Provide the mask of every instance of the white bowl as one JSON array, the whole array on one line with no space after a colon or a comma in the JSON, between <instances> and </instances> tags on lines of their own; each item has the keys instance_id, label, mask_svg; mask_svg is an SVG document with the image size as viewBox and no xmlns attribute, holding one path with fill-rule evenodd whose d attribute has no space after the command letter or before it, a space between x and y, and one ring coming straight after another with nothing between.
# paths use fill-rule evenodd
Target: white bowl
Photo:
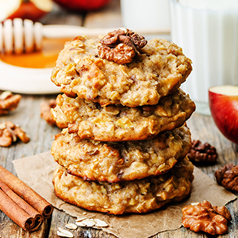
<instances>
[{"instance_id":1,"label":"white bowl","mask_svg":"<svg viewBox=\"0 0 238 238\"><path fill-rule=\"evenodd\" d=\"M8 90L12 92L20 93L25 94L51 94L60 92L60 88L55 85L50 79L52 68L36 69L38 68L29 68L19 67L4 63L4 62L0 61L0 90Z\"/></svg>"}]
</instances>

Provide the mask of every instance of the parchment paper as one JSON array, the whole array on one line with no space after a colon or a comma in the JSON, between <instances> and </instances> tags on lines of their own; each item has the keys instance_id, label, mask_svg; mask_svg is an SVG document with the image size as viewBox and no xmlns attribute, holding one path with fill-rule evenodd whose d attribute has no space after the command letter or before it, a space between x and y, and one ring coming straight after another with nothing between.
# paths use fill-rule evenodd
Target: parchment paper
<instances>
[{"instance_id":1,"label":"parchment paper","mask_svg":"<svg viewBox=\"0 0 238 238\"><path fill-rule=\"evenodd\" d=\"M217 184L214 180L210 178L195 166L194 174L195 178L193 182L192 192L190 198L181 203L168 205L162 209L148 214L137 214L118 216L103 214L95 212L91 212L66 203L55 196L52 183L53 172L57 165L49 151L38 155L28 157L13 161L18 177L37 192L55 207L66 212L74 217L98 218L108 223L109 227L102 229L105 231L122 238L133 237L142 238L149 237L163 231L176 229L181 227L182 207L194 202L201 202L205 200L209 201L212 205L223 206L229 202L236 199L236 196Z\"/></svg>"}]
</instances>

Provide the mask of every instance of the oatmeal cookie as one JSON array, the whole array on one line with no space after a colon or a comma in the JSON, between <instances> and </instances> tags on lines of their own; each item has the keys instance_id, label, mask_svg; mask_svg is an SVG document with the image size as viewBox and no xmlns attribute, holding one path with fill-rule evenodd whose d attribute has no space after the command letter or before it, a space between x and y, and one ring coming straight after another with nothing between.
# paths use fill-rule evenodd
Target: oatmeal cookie
<instances>
[{"instance_id":1,"label":"oatmeal cookie","mask_svg":"<svg viewBox=\"0 0 238 238\"><path fill-rule=\"evenodd\" d=\"M70 133L78 133L78 136L82 139L89 139L103 141L116 141L143 140L154 137L159 133L166 130L171 130L182 125L190 116L195 109L195 103L180 89L174 93L161 99L157 105L132 108L119 105L113 105L102 107L97 103L78 98L71 98L64 95L58 95L57 100L57 106L53 109L51 111L52 116L58 127L64 128L68 127Z\"/></svg>"},{"instance_id":2,"label":"oatmeal cookie","mask_svg":"<svg viewBox=\"0 0 238 238\"><path fill-rule=\"evenodd\" d=\"M153 139L142 141L110 142L102 142L90 140L81 140L77 134L69 134L66 128L64 129L61 134L57 135L55 140L52 145L51 152L56 162L65 167L70 174L82 177L86 180L95 180L100 181L115 182L145 178L145 177L157 175L164 173L171 169L176 163L179 160L183 159L189 151L191 146L191 135L189 129L185 126L169 131L163 132Z\"/></svg>"},{"instance_id":3,"label":"oatmeal cookie","mask_svg":"<svg viewBox=\"0 0 238 238\"><path fill-rule=\"evenodd\" d=\"M180 162L169 172L160 176L120 183L112 183L102 182L86 181L76 176L68 174L63 167L59 166L54 173L53 182L56 195L65 201L86 209L96 211L104 212L112 214L135 213L145 213L161 207L165 204L173 201L177 202L187 197L190 193L192 180L193 180L193 164L186 158Z\"/></svg>"},{"instance_id":4,"label":"oatmeal cookie","mask_svg":"<svg viewBox=\"0 0 238 238\"><path fill-rule=\"evenodd\" d=\"M140 50L140 54L135 57L131 63L125 64L120 64L104 59L99 56L98 48L100 45L100 39L90 39L82 37L76 37L75 39L65 44L64 48L60 53L56 62L56 65L52 72L51 78L52 82L61 87L61 91L69 96L73 97L77 96L92 101L97 102L102 106L113 104L122 104L123 106L134 107L148 105L154 105L158 103L161 97L165 96L177 90L186 79L192 70L191 61L183 53L181 48L174 44L162 39L152 39Z\"/></svg>"}]
</instances>

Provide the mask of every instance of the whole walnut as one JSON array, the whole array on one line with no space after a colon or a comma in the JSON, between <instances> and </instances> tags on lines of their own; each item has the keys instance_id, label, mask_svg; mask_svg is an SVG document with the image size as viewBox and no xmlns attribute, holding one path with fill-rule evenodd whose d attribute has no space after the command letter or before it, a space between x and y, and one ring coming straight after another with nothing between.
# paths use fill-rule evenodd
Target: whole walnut
<instances>
[{"instance_id":1,"label":"whole walnut","mask_svg":"<svg viewBox=\"0 0 238 238\"><path fill-rule=\"evenodd\" d=\"M212 235L219 235L224 234L228 232L228 228L227 223L231 220L231 216L229 210L225 207L219 207L215 206L213 207L210 202L206 201L201 202L203 203L194 203L184 207L182 210L183 215L182 220L183 226L195 232L203 231Z\"/></svg>"},{"instance_id":2,"label":"whole walnut","mask_svg":"<svg viewBox=\"0 0 238 238\"><path fill-rule=\"evenodd\" d=\"M226 189L238 192L238 165L230 164L228 164L215 171L215 176L218 184L219 184L226 188Z\"/></svg>"}]
</instances>

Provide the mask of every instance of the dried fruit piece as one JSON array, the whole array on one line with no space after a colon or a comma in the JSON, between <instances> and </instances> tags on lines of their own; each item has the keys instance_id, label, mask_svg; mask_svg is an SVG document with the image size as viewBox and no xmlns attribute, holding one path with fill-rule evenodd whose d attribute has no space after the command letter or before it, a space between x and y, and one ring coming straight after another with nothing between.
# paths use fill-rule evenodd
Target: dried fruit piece
<instances>
[{"instance_id":1,"label":"dried fruit piece","mask_svg":"<svg viewBox=\"0 0 238 238\"><path fill-rule=\"evenodd\" d=\"M188 156L191 162L206 163L215 163L217 159L218 155L216 151L216 148L212 146L208 143L207 142L203 144L200 140L193 140L192 142L192 146L189 153L188 152Z\"/></svg>"},{"instance_id":2,"label":"dried fruit piece","mask_svg":"<svg viewBox=\"0 0 238 238\"><path fill-rule=\"evenodd\" d=\"M28 135L20 128L22 127L17 126L11 122L9 121L0 124L0 146L7 147L9 146L19 138L22 142L27 143L28 143L30 139Z\"/></svg>"},{"instance_id":3,"label":"dried fruit piece","mask_svg":"<svg viewBox=\"0 0 238 238\"><path fill-rule=\"evenodd\" d=\"M219 184L226 188L226 189L238 192L238 165L230 164L228 164L215 171L215 176L218 184Z\"/></svg>"},{"instance_id":4,"label":"dried fruit piece","mask_svg":"<svg viewBox=\"0 0 238 238\"><path fill-rule=\"evenodd\" d=\"M8 114L11 110L12 111L17 108L18 105L21 99L21 96L17 94L18 95L14 95L9 91L4 91L0 96L0 115Z\"/></svg>"},{"instance_id":5,"label":"dried fruit piece","mask_svg":"<svg viewBox=\"0 0 238 238\"><path fill-rule=\"evenodd\" d=\"M130 30L126 29L120 29L108 33L108 34L101 39L101 45L98 46L98 52L100 57L119 64L126 64L132 62L133 58L137 55L140 54L139 49L144 47L147 43L147 42L144 37L137 34Z\"/></svg>"},{"instance_id":6,"label":"dried fruit piece","mask_svg":"<svg viewBox=\"0 0 238 238\"><path fill-rule=\"evenodd\" d=\"M55 122L51 115L51 111L50 113L51 108L55 108L56 106L56 100L54 99L50 99L52 100L42 102L41 105L41 116L48 124L52 126L55 125Z\"/></svg>"},{"instance_id":7,"label":"dried fruit piece","mask_svg":"<svg viewBox=\"0 0 238 238\"><path fill-rule=\"evenodd\" d=\"M189 228L193 231L196 232L203 231L212 235L224 234L228 232L227 222L231 220L231 216L229 210L225 207L219 207L215 206L213 207L208 201L204 201L201 203L194 203L190 205L184 207L182 210L183 215L182 220L184 227Z\"/></svg>"}]
</instances>

